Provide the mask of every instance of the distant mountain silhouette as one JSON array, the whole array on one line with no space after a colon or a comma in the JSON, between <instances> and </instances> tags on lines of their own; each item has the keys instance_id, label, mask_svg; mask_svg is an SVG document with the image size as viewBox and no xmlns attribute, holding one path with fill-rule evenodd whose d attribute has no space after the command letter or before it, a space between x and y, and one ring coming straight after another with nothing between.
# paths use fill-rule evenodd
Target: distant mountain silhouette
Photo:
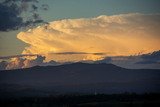
<instances>
[{"instance_id":1,"label":"distant mountain silhouette","mask_svg":"<svg viewBox=\"0 0 160 107\"><path fill-rule=\"evenodd\" d=\"M160 70L148 69L127 69L116 66L112 64L97 64L77 63L72 63L74 64L69 64L57 66L37 66L30 68L14 70L1 71L0 74L0 93L2 93L7 96L8 93L12 93L17 96L19 92L20 95L24 94L28 95L37 93L38 94L49 94L72 93L95 93L93 92L100 93L111 93L134 92L138 93L151 92L160 92Z\"/></svg>"}]
</instances>

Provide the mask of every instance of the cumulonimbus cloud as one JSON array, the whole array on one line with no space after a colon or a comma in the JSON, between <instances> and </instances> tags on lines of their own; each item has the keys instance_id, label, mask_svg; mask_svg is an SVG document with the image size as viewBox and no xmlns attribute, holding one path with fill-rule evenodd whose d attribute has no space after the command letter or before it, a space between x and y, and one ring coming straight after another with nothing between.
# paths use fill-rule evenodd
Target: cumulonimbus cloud
<instances>
[{"instance_id":1,"label":"cumulonimbus cloud","mask_svg":"<svg viewBox=\"0 0 160 107\"><path fill-rule=\"evenodd\" d=\"M160 14L148 14L133 13L129 14L125 14L115 15L109 16L103 15L93 18L66 19L62 20L54 21L49 23L30 30L24 32L20 32L17 36L17 38L26 43L30 45L24 48L23 54L42 54L46 56L46 60L64 61L87 60L97 60L107 56L122 56L133 55L143 53L148 53L153 51L160 50L160 29ZM64 52L87 53L105 53L104 55L88 54L79 54L67 56L63 54L57 55L50 53L66 53Z\"/></svg>"}]
</instances>

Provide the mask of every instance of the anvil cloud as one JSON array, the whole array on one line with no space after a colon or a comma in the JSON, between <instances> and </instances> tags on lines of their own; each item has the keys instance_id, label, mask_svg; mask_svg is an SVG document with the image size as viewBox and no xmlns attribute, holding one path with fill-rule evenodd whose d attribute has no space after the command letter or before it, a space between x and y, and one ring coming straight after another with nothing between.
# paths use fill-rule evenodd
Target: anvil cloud
<instances>
[{"instance_id":1,"label":"anvil cloud","mask_svg":"<svg viewBox=\"0 0 160 107\"><path fill-rule=\"evenodd\" d=\"M91 60L97 60L107 56L125 56L152 52L160 49L160 14L149 14L132 13L128 14L124 14L116 15L109 16L103 15L93 18L66 19L51 22L48 24L42 25L24 32L20 32L17 36L17 38L26 43L30 45L23 50L22 54L38 54L45 55L47 61L51 60L60 61L68 61ZM68 53L105 53L103 54L74 54L68 55ZM65 53L63 54L54 54L56 53Z\"/></svg>"}]
</instances>

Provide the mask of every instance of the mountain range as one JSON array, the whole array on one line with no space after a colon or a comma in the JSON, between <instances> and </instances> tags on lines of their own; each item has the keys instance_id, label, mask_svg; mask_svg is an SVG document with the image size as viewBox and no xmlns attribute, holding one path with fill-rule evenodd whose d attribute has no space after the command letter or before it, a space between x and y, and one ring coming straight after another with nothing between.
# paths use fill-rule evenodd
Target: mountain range
<instances>
[{"instance_id":1,"label":"mountain range","mask_svg":"<svg viewBox=\"0 0 160 107\"><path fill-rule=\"evenodd\" d=\"M111 64L103 64L105 63L97 64L79 63L75 63L56 66L37 66L30 68L21 69L13 70L8 70L0 71L0 92L2 96L22 96L43 95L41 96L48 95L64 94L73 93L108 93L106 94L115 93L132 92L139 93L143 93L150 92L159 93L160 91L160 69L127 69Z\"/></svg>"}]
</instances>

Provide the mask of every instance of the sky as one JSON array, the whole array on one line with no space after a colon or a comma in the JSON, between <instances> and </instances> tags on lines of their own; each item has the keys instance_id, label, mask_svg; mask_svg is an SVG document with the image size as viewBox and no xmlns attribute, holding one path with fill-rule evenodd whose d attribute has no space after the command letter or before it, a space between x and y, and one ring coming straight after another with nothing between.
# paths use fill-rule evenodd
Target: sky
<instances>
[{"instance_id":1,"label":"sky","mask_svg":"<svg viewBox=\"0 0 160 107\"><path fill-rule=\"evenodd\" d=\"M61 61L68 60L66 61L81 60L95 60L100 59L106 54L110 56L129 55L133 55L141 53L147 53L160 50L159 45L160 35L159 37L160 21L160 1L158 0L1 0L0 9L1 14L0 19L1 25L8 23L9 26L0 26L0 56L8 56L24 54L42 54L46 56L46 60L49 61L52 59L57 61ZM9 3L13 2L18 4L11 9L17 12L15 15L7 6L11 7ZM6 15L2 15L3 11L8 9L10 13ZM15 20L7 20L8 16L15 17ZM65 56L69 54L72 54L72 56ZM105 34L106 35L111 35L106 38ZM40 29L36 27L40 25ZM54 31L49 31L50 28ZM46 37L49 40L45 40ZM74 57L73 54L77 54ZM133 31L134 28L138 28L136 29ZM19 8L14 8L17 6ZM47 30L44 29L47 27ZM12 2L5 2L10 1Z\"/></svg>"},{"instance_id":2,"label":"sky","mask_svg":"<svg viewBox=\"0 0 160 107\"><path fill-rule=\"evenodd\" d=\"M39 0L40 2L38 5L43 3L48 5L49 7L50 8L46 11L40 10L39 12L43 20L47 21L48 22L61 19L72 18L86 18L95 17L101 15L110 15L128 13L149 13L147 14L159 13L160 11L159 7L160 3L160 1L158 0L113 0L44 0ZM0 32L0 50L1 50L0 54L1 56L8 55L20 54L23 49L23 48L27 45L17 39L16 36L20 31L20 30L16 31Z\"/></svg>"}]
</instances>

